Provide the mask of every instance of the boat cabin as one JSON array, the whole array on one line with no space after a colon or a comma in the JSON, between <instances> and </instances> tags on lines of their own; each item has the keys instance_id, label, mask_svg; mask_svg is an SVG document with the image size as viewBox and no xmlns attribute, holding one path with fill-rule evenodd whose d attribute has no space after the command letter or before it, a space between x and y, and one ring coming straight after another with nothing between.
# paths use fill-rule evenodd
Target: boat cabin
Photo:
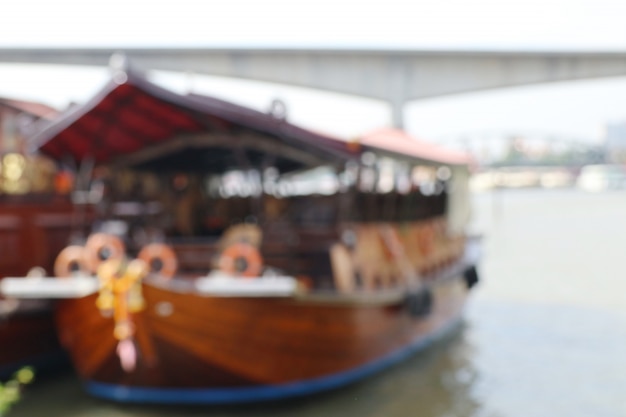
<instances>
[{"instance_id":1,"label":"boat cabin","mask_svg":"<svg viewBox=\"0 0 626 417\"><path fill-rule=\"evenodd\" d=\"M404 285L407 275L429 276L462 255L464 230L469 214L467 185L469 160L465 155L440 148L388 128L350 140L343 140L302 129L288 122L279 105L266 114L208 96L176 94L149 81L142 75L127 68L118 70L101 92L87 102L50 123L31 138L31 145L44 155L75 167L78 187L73 192L74 204L91 206L96 215L92 230L121 236L130 255L135 256L149 243L162 242L172 249L181 275L206 275L216 270L242 276L265 274L294 276L305 288L349 292ZM242 242L255 248L254 256L246 254ZM223 260L232 250L233 262L225 268Z\"/></svg>"}]
</instances>

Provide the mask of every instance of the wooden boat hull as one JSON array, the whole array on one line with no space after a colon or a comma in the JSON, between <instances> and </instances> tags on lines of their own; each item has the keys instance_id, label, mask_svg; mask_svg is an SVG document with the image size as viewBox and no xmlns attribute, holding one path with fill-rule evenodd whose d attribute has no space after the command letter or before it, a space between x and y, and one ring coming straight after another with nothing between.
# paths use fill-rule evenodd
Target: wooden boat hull
<instances>
[{"instance_id":1,"label":"wooden boat hull","mask_svg":"<svg viewBox=\"0 0 626 417\"><path fill-rule=\"evenodd\" d=\"M59 301L56 317L61 341L68 350L78 372L92 394L119 401L173 403L222 403L266 400L306 394L337 387L368 375L400 360L452 328L459 322L467 292L467 285L461 274L442 281L430 288L432 311L412 316L402 296L340 297L307 296L299 298L244 298L210 297L144 284L143 290L148 308L132 317L136 327L135 342L138 353L137 368L130 373L123 370L116 352L117 341L113 338L113 319L102 315L95 305L96 295Z\"/></svg>"}]
</instances>

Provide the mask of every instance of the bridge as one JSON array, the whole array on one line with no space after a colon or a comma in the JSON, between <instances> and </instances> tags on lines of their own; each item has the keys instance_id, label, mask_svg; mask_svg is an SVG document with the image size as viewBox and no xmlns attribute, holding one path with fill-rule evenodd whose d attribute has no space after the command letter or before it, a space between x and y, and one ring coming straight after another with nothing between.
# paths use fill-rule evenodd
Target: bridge
<instances>
[{"instance_id":1,"label":"bridge","mask_svg":"<svg viewBox=\"0 0 626 417\"><path fill-rule=\"evenodd\" d=\"M409 101L445 95L523 85L626 75L626 52L588 52L468 51L400 50L263 49L133 48L110 48L88 49L81 48L23 49L0 48L0 63L25 63L106 66L114 53L122 52L140 69L182 71L284 84L330 91L382 100L390 103L394 127L403 127L403 107Z\"/></svg>"}]
</instances>

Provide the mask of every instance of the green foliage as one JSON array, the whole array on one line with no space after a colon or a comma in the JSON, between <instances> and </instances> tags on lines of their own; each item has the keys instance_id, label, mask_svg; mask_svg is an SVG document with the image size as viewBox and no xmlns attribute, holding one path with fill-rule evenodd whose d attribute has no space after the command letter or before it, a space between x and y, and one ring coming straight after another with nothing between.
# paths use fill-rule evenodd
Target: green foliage
<instances>
[{"instance_id":1,"label":"green foliage","mask_svg":"<svg viewBox=\"0 0 626 417\"><path fill-rule=\"evenodd\" d=\"M34 370L30 367L26 367L17 371L10 380L2 384L0 382L0 416L4 416L13 404L19 401L22 387L23 386L30 383L34 380Z\"/></svg>"}]
</instances>

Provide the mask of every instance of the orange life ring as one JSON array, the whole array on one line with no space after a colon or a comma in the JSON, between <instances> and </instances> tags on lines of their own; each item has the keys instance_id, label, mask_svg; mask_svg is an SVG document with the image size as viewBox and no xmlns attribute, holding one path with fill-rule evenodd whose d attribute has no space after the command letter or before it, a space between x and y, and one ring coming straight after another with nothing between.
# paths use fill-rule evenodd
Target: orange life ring
<instances>
[{"instance_id":1,"label":"orange life ring","mask_svg":"<svg viewBox=\"0 0 626 417\"><path fill-rule=\"evenodd\" d=\"M154 274L158 274L164 278L171 279L176 273L178 269L178 262L177 257L173 249L168 245L160 243L153 243L143 247L139 253L138 258L147 264L149 273Z\"/></svg>"},{"instance_id":2,"label":"orange life ring","mask_svg":"<svg viewBox=\"0 0 626 417\"><path fill-rule=\"evenodd\" d=\"M263 265L263 261L260 252L252 245L248 243L240 242L229 246L221 253L219 261L219 269L229 275L241 276L250 278L259 276Z\"/></svg>"},{"instance_id":3,"label":"orange life ring","mask_svg":"<svg viewBox=\"0 0 626 417\"><path fill-rule=\"evenodd\" d=\"M123 259L125 256L125 246L121 239L115 236L103 233L95 233L88 238L85 247L85 258L89 269L94 273L96 273L98 266L103 262L110 259Z\"/></svg>"},{"instance_id":4,"label":"orange life ring","mask_svg":"<svg viewBox=\"0 0 626 417\"><path fill-rule=\"evenodd\" d=\"M85 249L81 246L73 245L65 248L60 252L55 261L54 268L54 273L56 277L63 277L61 278L69 277L76 273L80 273L87 274L89 270L85 257Z\"/></svg>"}]
</instances>

